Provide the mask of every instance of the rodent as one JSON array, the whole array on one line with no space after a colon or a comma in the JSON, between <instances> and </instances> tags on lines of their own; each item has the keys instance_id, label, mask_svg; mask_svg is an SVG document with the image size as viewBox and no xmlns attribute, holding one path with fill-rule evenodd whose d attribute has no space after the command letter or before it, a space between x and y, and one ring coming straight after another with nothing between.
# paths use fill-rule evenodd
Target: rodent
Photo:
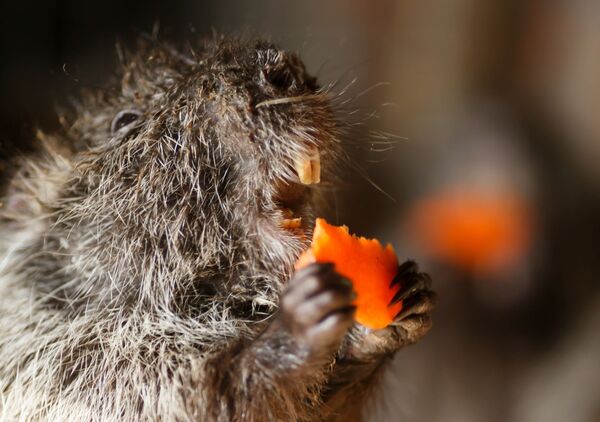
<instances>
[{"instance_id":1,"label":"rodent","mask_svg":"<svg viewBox=\"0 0 600 422\"><path fill-rule=\"evenodd\" d=\"M396 322L385 330L370 331L353 324L352 289L328 264L315 264L294 274L293 265L308 240L321 195L320 184L333 182L343 145L339 120L326 94L296 54L286 52L266 41L215 38L187 53L161 42L142 41L135 53L121 53L120 79L102 90L85 93L75 107L73 117L61 117L64 129L52 134L38 132L38 151L23 160L4 197L0 227L3 263L0 279L0 420L39 420L292 421L356 419L386 361L402 346L415 342L429 329L434 296L428 279L411 261L401 265L398 280L405 305ZM307 181L299 182L298 163L313 165Z\"/></svg>"}]
</instances>

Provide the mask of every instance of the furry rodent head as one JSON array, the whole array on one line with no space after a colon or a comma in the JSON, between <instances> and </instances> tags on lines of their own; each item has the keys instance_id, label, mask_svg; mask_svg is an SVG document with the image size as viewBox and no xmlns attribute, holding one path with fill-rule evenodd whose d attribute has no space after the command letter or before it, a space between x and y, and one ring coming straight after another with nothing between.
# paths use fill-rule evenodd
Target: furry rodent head
<instances>
[{"instance_id":1,"label":"furry rodent head","mask_svg":"<svg viewBox=\"0 0 600 422\"><path fill-rule=\"evenodd\" d=\"M201 286L220 284L231 298L231 282L249 286L255 281L272 285L274 280L285 281L299 252L307 245L321 186L334 178L336 158L340 150L337 123L327 97L296 55L280 50L268 42L217 40L185 55L166 44L146 42L133 54L121 53L122 79L105 90L86 94L78 105L75 119L51 142L71 151L52 161L69 163L52 189L57 193L44 204L47 225L27 272L38 272L34 278L51 279L43 288L64 293L71 307L77 297L85 307L96 294L101 304L124 295L128 302L174 303L182 294L186 299L203 294ZM276 290L252 286L253 295L271 295L264 302L276 301ZM219 283L201 281L219 279Z\"/></svg>"}]
</instances>

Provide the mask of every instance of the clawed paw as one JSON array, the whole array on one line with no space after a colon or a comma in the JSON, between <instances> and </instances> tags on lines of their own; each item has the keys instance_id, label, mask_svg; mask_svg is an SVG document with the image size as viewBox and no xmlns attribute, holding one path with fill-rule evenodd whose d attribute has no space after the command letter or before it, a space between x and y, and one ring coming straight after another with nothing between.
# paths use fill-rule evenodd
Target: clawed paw
<instances>
[{"instance_id":1,"label":"clawed paw","mask_svg":"<svg viewBox=\"0 0 600 422\"><path fill-rule=\"evenodd\" d=\"M296 341L316 353L333 353L339 346L353 322L355 307L351 304L355 296L350 282L344 279L336 272L332 264L312 264L297 272L291 280L281 299L281 319Z\"/></svg>"},{"instance_id":2,"label":"clawed paw","mask_svg":"<svg viewBox=\"0 0 600 422\"><path fill-rule=\"evenodd\" d=\"M418 271L418 265L413 261L407 261L399 266L397 274L391 284L401 286L390 303L402 302L402 309L388 327L380 330L373 330L357 325L352 331L347 346L347 354L354 358L365 359L375 356L390 354L403 347L414 343L423 337L431 328L431 320L430 313L435 308L436 295L431 289L431 278L426 274Z\"/></svg>"}]
</instances>

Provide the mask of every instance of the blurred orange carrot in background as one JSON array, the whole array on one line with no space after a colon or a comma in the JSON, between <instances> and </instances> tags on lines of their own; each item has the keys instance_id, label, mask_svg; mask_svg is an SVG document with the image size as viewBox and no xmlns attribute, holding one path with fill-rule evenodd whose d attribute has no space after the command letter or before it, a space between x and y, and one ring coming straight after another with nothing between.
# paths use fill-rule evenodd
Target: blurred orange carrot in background
<instances>
[{"instance_id":1,"label":"blurred orange carrot in background","mask_svg":"<svg viewBox=\"0 0 600 422\"><path fill-rule=\"evenodd\" d=\"M518 196L508 192L490 194L479 191L463 191L453 188L438 192L417 201L410 210L409 226L414 237L428 253L467 271L494 272L512 265L528 250L530 244L532 223L529 209L526 202Z\"/></svg>"}]
</instances>

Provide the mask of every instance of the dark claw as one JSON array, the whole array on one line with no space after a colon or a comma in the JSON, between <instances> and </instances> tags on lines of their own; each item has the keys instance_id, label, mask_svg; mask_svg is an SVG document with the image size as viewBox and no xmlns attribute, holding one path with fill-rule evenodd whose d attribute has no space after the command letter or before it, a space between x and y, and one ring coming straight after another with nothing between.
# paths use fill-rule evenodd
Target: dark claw
<instances>
[{"instance_id":1,"label":"dark claw","mask_svg":"<svg viewBox=\"0 0 600 422\"><path fill-rule=\"evenodd\" d=\"M291 281L301 280L305 277L311 275L315 275L320 274L329 273L333 272L334 268L334 263L316 263L315 264L309 265L297 271Z\"/></svg>"},{"instance_id":2,"label":"dark claw","mask_svg":"<svg viewBox=\"0 0 600 422\"><path fill-rule=\"evenodd\" d=\"M390 304L394 304L407 298L416 292L424 290L429 290L431 286L431 278L425 273L418 272L418 265L413 261L408 260L399 266L397 274L391 283L392 287L399 284L400 288L393 297Z\"/></svg>"},{"instance_id":3,"label":"dark claw","mask_svg":"<svg viewBox=\"0 0 600 422\"><path fill-rule=\"evenodd\" d=\"M418 266L414 260L408 260L398 266L397 274L391 282L389 287L394 287L394 286L402 284L403 280L407 279L418 272Z\"/></svg>"},{"instance_id":4,"label":"dark claw","mask_svg":"<svg viewBox=\"0 0 600 422\"><path fill-rule=\"evenodd\" d=\"M401 310L395 317L395 321L400 321L410 316L415 315L427 314L432 311L435 306L437 297L434 292L426 290L417 293L407 298L404 302Z\"/></svg>"}]
</instances>

